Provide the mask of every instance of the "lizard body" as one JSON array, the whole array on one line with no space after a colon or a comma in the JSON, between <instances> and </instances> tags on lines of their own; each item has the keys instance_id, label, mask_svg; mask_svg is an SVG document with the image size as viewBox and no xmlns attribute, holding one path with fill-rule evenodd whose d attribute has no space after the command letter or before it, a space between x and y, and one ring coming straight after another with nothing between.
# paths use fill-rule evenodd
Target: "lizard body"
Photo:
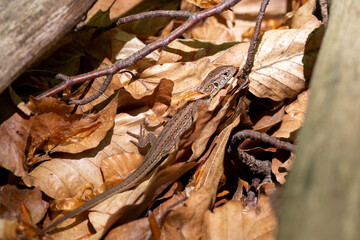
<instances>
[{"instance_id":1,"label":"lizard body","mask_svg":"<svg viewBox=\"0 0 360 240\"><path fill-rule=\"evenodd\" d=\"M215 94L232 78L236 71L236 68L232 66L220 66L209 73L205 79L195 90L209 94L207 99L202 99L189 103L172 118L166 125L156 139L154 135L148 134L147 138L153 140L153 144L140 166L126 178L121 182L93 198L79 207L61 217L49 225L40 232L39 235L44 233L64 221L68 219L84 212L95 206L114 195L127 190L135 185L157 165L169 155L179 142L182 134L188 129L189 129L193 121L193 117L197 107L200 102L204 102L208 103ZM140 138L143 138L143 132L141 127L140 132ZM139 142L142 146L141 142L145 139L140 139Z\"/></svg>"}]
</instances>

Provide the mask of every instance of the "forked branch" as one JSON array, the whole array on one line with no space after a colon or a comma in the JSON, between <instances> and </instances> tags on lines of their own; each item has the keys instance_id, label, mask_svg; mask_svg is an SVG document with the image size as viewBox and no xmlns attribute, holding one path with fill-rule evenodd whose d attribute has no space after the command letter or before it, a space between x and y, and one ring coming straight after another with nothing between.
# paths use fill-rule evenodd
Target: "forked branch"
<instances>
[{"instance_id":1,"label":"forked branch","mask_svg":"<svg viewBox=\"0 0 360 240\"><path fill-rule=\"evenodd\" d=\"M142 19L147 17L164 16L179 16L188 17L188 20L179 27L166 36L154 42L149 44L142 49L136 52L130 56L122 60L116 62L110 67L71 77L59 74L55 77L58 79L63 80L63 83L51 89L36 97L39 100L45 97L51 96L60 92L74 85L103 76L108 76L106 80L100 89L106 89L111 81L110 77L126 67L130 66L157 49L164 47L180 36L186 31L202 20L214 15L217 15L233 6L242 0L224 0L223 2L211 8L209 8L199 12L193 13L181 11L177 13L174 11L156 11L152 13L144 13L117 20L120 23ZM85 104L92 101L102 94L98 92L86 99L74 101L71 103L79 105Z\"/></svg>"}]
</instances>

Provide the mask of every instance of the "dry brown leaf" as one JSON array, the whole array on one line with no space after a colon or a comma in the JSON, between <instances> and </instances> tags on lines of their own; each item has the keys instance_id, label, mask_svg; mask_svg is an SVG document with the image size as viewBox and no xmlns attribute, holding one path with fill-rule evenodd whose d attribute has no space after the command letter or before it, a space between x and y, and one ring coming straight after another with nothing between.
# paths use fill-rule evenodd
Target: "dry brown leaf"
<instances>
[{"instance_id":1,"label":"dry brown leaf","mask_svg":"<svg viewBox=\"0 0 360 240\"><path fill-rule=\"evenodd\" d=\"M133 82L124 88L136 99L140 99L144 96L152 94L157 85L159 84L160 80L164 78L172 80L174 83L174 88L172 94L172 103L180 100L184 92L191 90L198 86L211 70L215 68L207 59L205 59L195 62L179 63L156 65L147 69L141 74L141 78L138 80Z\"/></svg>"},{"instance_id":2,"label":"dry brown leaf","mask_svg":"<svg viewBox=\"0 0 360 240\"><path fill-rule=\"evenodd\" d=\"M292 153L290 158L284 162L284 163L275 158L272 161L272 171L275 176L277 181L281 184L284 184L286 181L285 177L286 177L289 171L290 171L294 161L294 154Z\"/></svg>"},{"instance_id":3,"label":"dry brown leaf","mask_svg":"<svg viewBox=\"0 0 360 240\"><path fill-rule=\"evenodd\" d=\"M164 239L200 239L203 235L202 231L204 214L207 212L211 205L214 194L214 186L207 186L197 190L191 191L189 198L182 204L177 208L169 213L166 217L163 224L161 237Z\"/></svg>"},{"instance_id":4,"label":"dry brown leaf","mask_svg":"<svg viewBox=\"0 0 360 240\"><path fill-rule=\"evenodd\" d=\"M205 239L255 239L260 240L262 239L267 240L276 238L277 226L277 222L276 217L273 211L268 197L261 195L258 202L258 207L255 209L247 209L241 202L229 201L224 205L214 210L215 212L207 211L204 218L204 223Z\"/></svg>"},{"instance_id":5,"label":"dry brown leaf","mask_svg":"<svg viewBox=\"0 0 360 240\"><path fill-rule=\"evenodd\" d=\"M55 158L50 161L46 161L35 168L23 181L29 186L37 186L47 195L55 199L76 198L80 198L83 194L84 189L91 183L94 189L93 192L102 189L103 182L100 170L92 161L86 158L78 159L57 159Z\"/></svg>"},{"instance_id":6,"label":"dry brown leaf","mask_svg":"<svg viewBox=\"0 0 360 240\"><path fill-rule=\"evenodd\" d=\"M197 135L195 139L193 139L192 148L193 155L191 156L190 160L194 160L198 158L202 153L206 147L207 143L212 135L216 130L220 122L224 117L231 106L231 104L230 104L234 98L236 98L237 94L233 94L227 101L225 104L219 111L216 115L212 117L210 121L203 123L206 124L206 125L198 136ZM212 101L211 105L215 106L219 104L219 98L216 99L215 97L214 101ZM219 93L218 97L222 95L224 96L224 91ZM197 122L203 121L202 120L202 119L197 120Z\"/></svg>"},{"instance_id":7,"label":"dry brown leaf","mask_svg":"<svg viewBox=\"0 0 360 240\"><path fill-rule=\"evenodd\" d=\"M75 218L71 218L66 220L57 226L62 230L60 231L55 231L51 232L51 240L75 239L89 239L89 236L93 235L92 231L90 231L88 226L89 224L85 214L81 214ZM48 217L44 223L44 226L48 225L50 222ZM56 217L60 217L64 215L63 214L60 214ZM101 238L96 238L99 239Z\"/></svg>"},{"instance_id":8,"label":"dry brown leaf","mask_svg":"<svg viewBox=\"0 0 360 240\"><path fill-rule=\"evenodd\" d=\"M60 116L67 115L65 114L70 114L74 107L67 104L61 101L60 101L53 97L47 97L40 100L35 99L34 97L30 96L30 100L27 104L28 108L32 111L33 114L37 114L50 113L50 112L55 113Z\"/></svg>"},{"instance_id":9,"label":"dry brown leaf","mask_svg":"<svg viewBox=\"0 0 360 240\"><path fill-rule=\"evenodd\" d=\"M30 220L29 224L33 224L34 226L44 217L46 212L49 205L47 202L42 200L42 196L41 192L38 188L30 189L18 189L14 186L7 185L0 187L0 199L1 213L6 216L5 212L8 212L7 216L11 216L11 220L17 220L18 216L20 218L26 217L22 215L21 209L23 204L30 213Z\"/></svg>"},{"instance_id":10,"label":"dry brown leaf","mask_svg":"<svg viewBox=\"0 0 360 240\"><path fill-rule=\"evenodd\" d=\"M105 183L110 187L115 185L125 178L143 162L144 156L140 154L123 152L124 153L115 154L110 156L103 159L100 166L104 179Z\"/></svg>"},{"instance_id":11,"label":"dry brown leaf","mask_svg":"<svg viewBox=\"0 0 360 240\"><path fill-rule=\"evenodd\" d=\"M112 225L116 222L119 223L128 222L135 219L141 215L147 209L149 205L153 204L154 199L160 195L166 188L176 180L187 172L197 164L193 162L189 163L179 163L165 168L157 172L153 176L150 181L146 181L134 190L134 193L143 191L143 195L140 201L135 204L133 204L136 199L129 199L128 204L132 204L120 209L119 211L107 218L101 219L104 221L99 223L104 227L104 223L108 220L107 224L105 226L106 229ZM94 217L95 215L101 216L102 211L109 212L104 207L99 205L99 208L95 208L100 214L94 213ZM114 202L118 201L122 201L128 196L122 196L122 198L120 193L118 196L113 199ZM120 229L127 228L128 223L119 227ZM114 229L115 233L119 229ZM105 207L109 207L105 205Z\"/></svg>"},{"instance_id":12,"label":"dry brown leaf","mask_svg":"<svg viewBox=\"0 0 360 240\"><path fill-rule=\"evenodd\" d=\"M20 236L17 235L21 235L22 238L23 236L23 234L18 232L19 228L19 225L15 222L13 221L0 218L0 239L5 239L3 240L12 239L19 239Z\"/></svg>"},{"instance_id":13,"label":"dry brown leaf","mask_svg":"<svg viewBox=\"0 0 360 240\"><path fill-rule=\"evenodd\" d=\"M235 35L237 41L244 41L242 34L250 28L254 27L255 25L256 18L259 12L260 7L262 0L242 0L232 8L236 16L235 21L235 25L233 31ZM266 15L270 16L273 20L280 20L285 15L287 6L287 0L277 0L275 1L270 1L267 7L266 11ZM265 16L265 21L267 20Z\"/></svg>"},{"instance_id":14,"label":"dry brown leaf","mask_svg":"<svg viewBox=\"0 0 360 240\"><path fill-rule=\"evenodd\" d=\"M224 51L237 44L235 42L209 41L200 41L196 39L177 39L169 44L167 48L161 52L160 58L157 64L171 63L178 62L186 62L199 60L203 60L208 56L211 62L215 62L214 61L213 55L220 53L224 54ZM248 43L242 43L246 45L244 49L244 57L249 46ZM235 62L223 62L217 64L226 65L230 65ZM233 66L238 66L237 64Z\"/></svg>"},{"instance_id":15,"label":"dry brown leaf","mask_svg":"<svg viewBox=\"0 0 360 240\"><path fill-rule=\"evenodd\" d=\"M253 130L264 132L267 132L270 128L279 123L280 123L283 118L284 114L284 107L283 107L272 116L265 115L254 125Z\"/></svg>"},{"instance_id":16,"label":"dry brown leaf","mask_svg":"<svg viewBox=\"0 0 360 240\"><path fill-rule=\"evenodd\" d=\"M33 122L32 129L30 135L30 141L28 157L32 158L36 150L43 150L46 154L50 152L60 152L77 153L96 147L106 135L108 130L113 127L113 120L116 114L117 100L115 97L103 110L96 114L83 115L63 115L61 116L56 113L52 112L43 113L35 116Z\"/></svg>"},{"instance_id":17,"label":"dry brown leaf","mask_svg":"<svg viewBox=\"0 0 360 240\"><path fill-rule=\"evenodd\" d=\"M17 113L15 113L8 119L1 124L0 129L0 146L2 150L0 152L0 166L8 170L17 176L24 177L27 173L24 167L25 159L25 152L27 141L29 135L32 122L32 119L28 119L24 118Z\"/></svg>"},{"instance_id":18,"label":"dry brown leaf","mask_svg":"<svg viewBox=\"0 0 360 240\"><path fill-rule=\"evenodd\" d=\"M29 186L39 186L41 190L49 196L55 199L59 199L79 197L83 194L84 189L88 184L92 184L94 189L94 193L103 192L104 184L99 167L102 160L106 157L122 152L138 152L138 148L134 144L130 142L130 138L127 131L139 134L139 125L143 122L145 117L154 114L150 111L145 112L143 108L142 111L134 112L134 116L129 114L123 113L117 115L115 119L115 124L112 132L108 133L98 147L87 151L77 155L66 155L62 158L55 158L50 161L44 162L35 168L24 181ZM161 127L153 128L153 133L157 134L161 131Z\"/></svg>"},{"instance_id":19,"label":"dry brown leaf","mask_svg":"<svg viewBox=\"0 0 360 240\"><path fill-rule=\"evenodd\" d=\"M280 127L277 131L274 132L272 136L279 138L290 138L294 141L292 134L293 133L297 131L303 124L308 103L310 94L310 90L307 90L298 95L298 96L296 100L284 108L286 113L283 118Z\"/></svg>"},{"instance_id":20,"label":"dry brown leaf","mask_svg":"<svg viewBox=\"0 0 360 240\"><path fill-rule=\"evenodd\" d=\"M124 89L121 89L118 94L118 111L123 112L132 109L132 110L140 107L145 106L151 107L153 111L157 117L163 116L163 115L167 110L170 105L173 88L174 84L173 81L164 78L160 80L160 82L153 91L150 95L146 95L139 99L134 98L131 94Z\"/></svg>"},{"instance_id":21,"label":"dry brown leaf","mask_svg":"<svg viewBox=\"0 0 360 240\"><path fill-rule=\"evenodd\" d=\"M275 101L280 101L289 98L294 98L306 88L316 57L321 41L323 33L323 29L291 29L287 30L274 30L266 32L263 37L258 48L254 61L254 65L249 76L250 80L250 92L256 96L262 98L269 98Z\"/></svg>"},{"instance_id":22,"label":"dry brown leaf","mask_svg":"<svg viewBox=\"0 0 360 240\"><path fill-rule=\"evenodd\" d=\"M277 181L281 184L284 184L286 181L285 177L287 174L287 172L280 172L279 169L280 167L283 163L277 159L276 158L272 160L272 166L271 164L272 172L275 176Z\"/></svg>"},{"instance_id":23,"label":"dry brown leaf","mask_svg":"<svg viewBox=\"0 0 360 240\"><path fill-rule=\"evenodd\" d=\"M316 0L309 0L302 6L295 11L291 23L291 28L315 28L320 27L321 23L321 21L316 18L312 13L314 8L315 8L315 4Z\"/></svg>"},{"instance_id":24,"label":"dry brown leaf","mask_svg":"<svg viewBox=\"0 0 360 240\"><path fill-rule=\"evenodd\" d=\"M109 130L113 127L116 114L117 104L117 97L115 97L105 108L98 113L94 115L94 117L97 116L96 123L98 124L94 125L89 123L87 131L83 131L74 135L69 138L65 139L65 141L55 147L51 152L57 152L78 153L98 146L101 141L106 135ZM79 121L84 121L92 117L91 115L87 115Z\"/></svg>"},{"instance_id":25,"label":"dry brown leaf","mask_svg":"<svg viewBox=\"0 0 360 240\"><path fill-rule=\"evenodd\" d=\"M106 235L105 240L114 240L125 239L130 240L147 239L151 239L152 233L150 229L149 222L148 218L147 217L132 221L128 223L115 228L111 230L107 236Z\"/></svg>"},{"instance_id":26,"label":"dry brown leaf","mask_svg":"<svg viewBox=\"0 0 360 240\"><path fill-rule=\"evenodd\" d=\"M186 0L191 3L192 3L201 8L209 8L214 6L222 2L222 0Z\"/></svg>"},{"instance_id":27,"label":"dry brown leaf","mask_svg":"<svg viewBox=\"0 0 360 240\"><path fill-rule=\"evenodd\" d=\"M236 37L235 37L233 29L232 29L221 23L217 20L217 17L210 17L205 20L204 24L197 26L193 27L191 30L192 38L203 40L215 40L219 42L226 42L236 41Z\"/></svg>"}]
</instances>

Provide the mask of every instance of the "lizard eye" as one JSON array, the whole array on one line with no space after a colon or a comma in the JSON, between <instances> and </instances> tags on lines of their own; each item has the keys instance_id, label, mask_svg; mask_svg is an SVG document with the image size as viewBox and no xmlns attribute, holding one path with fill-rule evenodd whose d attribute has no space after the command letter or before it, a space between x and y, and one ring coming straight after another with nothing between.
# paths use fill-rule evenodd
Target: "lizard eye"
<instances>
[{"instance_id":1,"label":"lizard eye","mask_svg":"<svg viewBox=\"0 0 360 240\"><path fill-rule=\"evenodd\" d=\"M219 86L219 83L218 82L214 82L214 86L217 87Z\"/></svg>"}]
</instances>

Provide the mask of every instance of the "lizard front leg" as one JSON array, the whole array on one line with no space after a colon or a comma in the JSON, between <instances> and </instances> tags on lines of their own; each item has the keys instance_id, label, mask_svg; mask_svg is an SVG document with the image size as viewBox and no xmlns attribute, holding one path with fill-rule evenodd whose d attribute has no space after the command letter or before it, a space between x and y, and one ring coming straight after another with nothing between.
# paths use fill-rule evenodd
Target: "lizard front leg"
<instances>
[{"instance_id":1,"label":"lizard front leg","mask_svg":"<svg viewBox=\"0 0 360 240\"><path fill-rule=\"evenodd\" d=\"M131 140L132 144L133 143L140 148L144 148L148 146L149 144L151 148L151 143L154 143L156 140L156 136L152 133L146 133L146 130L143 123L141 123L140 126L140 134L136 134L129 132L127 132L130 136L135 137L138 141L137 143ZM145 137L145 134L147 135Z\"/></svg>"}]
</instances>

